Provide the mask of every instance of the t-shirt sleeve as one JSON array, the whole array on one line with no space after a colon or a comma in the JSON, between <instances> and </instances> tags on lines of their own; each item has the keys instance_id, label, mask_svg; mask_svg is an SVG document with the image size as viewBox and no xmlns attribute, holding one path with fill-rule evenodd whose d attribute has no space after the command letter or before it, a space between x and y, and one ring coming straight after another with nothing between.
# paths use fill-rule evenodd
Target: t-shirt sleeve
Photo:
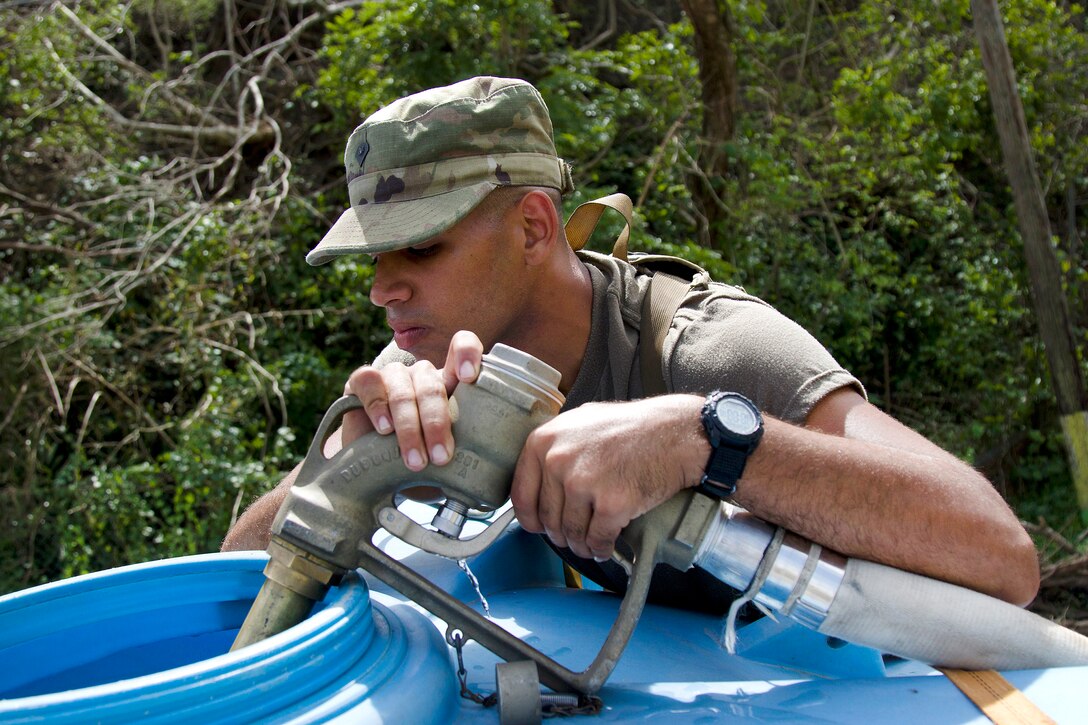
<instances>
[{"instance_id":1,"label":"t-shirt sleeve","mask_svg":"<svg viewBox=\"0 0 1088 725\"><path fill-rule=\"evenodd\" d=\"M671 391L704 394L715 389L739 392L751 398L761 410L791 423L802 424L817 402L832 391L849 385L865 396L864 387L854 376L840 366L828 350L803 328L764 302L732 287L713 284L707 292L688 299L677 313L664 343L664 372Z\"/></svg>"}]
</instances>

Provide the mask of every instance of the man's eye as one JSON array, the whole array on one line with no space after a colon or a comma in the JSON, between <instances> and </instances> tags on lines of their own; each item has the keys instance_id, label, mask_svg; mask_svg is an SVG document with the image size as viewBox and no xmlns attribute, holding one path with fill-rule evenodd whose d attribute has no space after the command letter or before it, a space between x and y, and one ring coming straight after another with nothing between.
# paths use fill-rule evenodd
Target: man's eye
<instances>
[{"instance_id":1,"label":"man's eye","mask_svg":"<svg viewBox=\"0 0 1088 725\"><path fill-rule=\"evenodd\" d=\"M430 244L432 245L408 247L408 252L413 256L422 258L432 256L439 250L439 244Z\"/></svg>"}]
</instances>

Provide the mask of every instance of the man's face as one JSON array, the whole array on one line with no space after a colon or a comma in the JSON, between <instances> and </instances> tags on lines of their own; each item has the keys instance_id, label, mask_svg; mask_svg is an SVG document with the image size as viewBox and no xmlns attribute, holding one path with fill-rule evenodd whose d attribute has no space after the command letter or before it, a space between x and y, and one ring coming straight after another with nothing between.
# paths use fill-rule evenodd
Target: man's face
<instances>
[{"instance_id":1,"label":"man's face","mask_svg":"<svg viewBox=\"0 0 1088 725\"><path fill-rule=\"evenodd\" d=\"M387 320L399 348L440 367L444 364L450 340L458 330L471 330L479 336L486 350L505 337L516 324L522 298L519 288L524 269L515 234L511 204L505 204L498 210L479 208L453 227L419 245L375 256L375 275L370 297L374 304L385 308Z\"/></svg>"}]
</instances>

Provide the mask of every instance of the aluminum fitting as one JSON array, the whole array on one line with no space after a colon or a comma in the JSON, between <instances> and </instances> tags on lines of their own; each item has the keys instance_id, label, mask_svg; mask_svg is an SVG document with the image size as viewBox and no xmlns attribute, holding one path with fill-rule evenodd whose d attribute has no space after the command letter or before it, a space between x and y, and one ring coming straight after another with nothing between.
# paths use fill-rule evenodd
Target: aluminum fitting
<instances>
[{"instance_id":1,"label":"aluminum fitting","mask_svg":"<svg viewBox=\"0 0 1088 725\"><path fill-rule=\"evenodd\" d=\"M846 558L787 531L774 546L776 528L741 509L723 501L698 549L693 563L734 588L745 593L753 586L758 587L753 600L774 611L778 611L813 629L819 627L826 617L845 574Z\"/></svg>"}]
</instances>

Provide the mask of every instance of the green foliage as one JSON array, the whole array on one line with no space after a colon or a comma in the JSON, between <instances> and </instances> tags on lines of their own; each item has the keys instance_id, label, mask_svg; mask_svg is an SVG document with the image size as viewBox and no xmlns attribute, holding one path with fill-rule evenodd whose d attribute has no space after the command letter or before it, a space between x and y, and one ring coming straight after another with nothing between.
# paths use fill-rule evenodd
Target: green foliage
<instances>
[{"instance_id":1,"label":"green foliage","mask_svg":"<svg viewBox=\"0 0 1088 725\"><path fill-rule=\"evenodd\" d=\"M732 211L718 235L723 254L743 284L803 323L866 383L875 402L968 459L987 461L987 472L1012 492L1032 490L1037 479L1029 471L1067 476L1056 448L1012 445L1023 429L1055 429L1048 375L1038 346L1020 250L997 141L990 118L989 99L965 1L861 4L854 10L814 19L806 46L819 49L800 61L797 54L804 23L768 13L766 25L745 28L738 48L746 106L733 155L736 171L722 195ZM1084 59L1087 46L1070 19L1048 3L1019 2L1009 4L1010 39L1041 167L1052 169L1052 207L1061 209L1069 162L1083 170L1083 134L1047 130L1084 117L1083 108L1057 99L1080 99L1088 90L1084 76L1060 75L1067 91L1037 83L1040 69ZM1081 284L1082 252L1069 265L1071 286ZM990 468L995 450L1005 465ZM768 79L767 68L781 69Z\"/></svg>"},{"instance_id":2,"label":"green foliage","mask_svg":"<svg viewBox=\"0 0 1088 725\"><path fill-rule=\"evenodd\" d=\"M579 203L617 190L629 194L638 206L637 215L641 222L632 231L631 249L673 251L693 236L685 163L695 152L700 117L696 62L690 52L691 26L680 22L661 31L646 31L619 37L615 48L572 53L567 63L538 82L553 117L558 153L572 163L578 190L567 202L570 211ZM608 252L619 228L614 221L602 225L589 247Z\"/></svg>"},{"instance_id":3,"label":"green foliage","mask_svg":"<svg viewBox=\"0 0 1088 725\"><path fill-rule=\"evenodd\" d=\"M131 4L133 10L148 16L157 16L159 21L171 28L174 32L196 29L202 29L212 22L217 9L217 4L215 0L137 0Z\"/></svg>"},{"instance_id":4,"label":"green foliage","mask_svg":"<svg viewBox=\"0 0 1088 725\"><path fill-rule=\"evenodd\" d=\"M186 119L173 116L180 101L160 105L158 77L91 51L110 41L123 48L153 22L194 30L209 19L210 7L142 4L149 16L124 16L120 5L85 6L75 21L62 14L11 17L0 65L5 141L0 159L0 191L13 201L0 216L0 350L0 397L5 405L0 421L0 503L5 525L0 541L0 591L131 562L217 549L234 515L281 478L299 459L324 408L340 394L347 372L381 348L381 320L367 300L370 271L366 264L346 263L317 278L302 259L324 231L314 219L331 212L321 195L291 185L290 168L308 170L276 149L244 159L242 155L203 156L190 139L184 156L168 137L132 133L137 121L121 124L115 113L182 129ZM177 94L200 73L189 67L170 92ZM191 98L202 100L205 87L196 84Z\"/></svg>"},{"instance_id":5,"label":"green foliage","mask_svg":"<svg viewBox=\"0 0 1088 725\"><path fill-rule=\"evenodd\" d=\"M267 432L263 421L250 415L256 404L252 380L244 373L230 373L211 382L205 412L179 433L174 447L158 455L154 460L92 467L79 455L73 456L53 481L52 488L31 520L38 565L67 576L128 563L215 550L239 509L255 496L268 490L282 477L282 468L292 466L298 454L291 447L294 435L287 427Z\"/></svg>"},{"instance_id":6,"label":"green foliage","mask_svg":"<svg viewBox=\"0 0 1088 725\"><path fill-rule=\"evenodd\" d=\"M787 2L731 2L740 85L739 107L726 178L706 179L699 170L702 108L691 26L639 14L624 19L622 32L601 41L546 2L424 0L368 3L296 28L312 3L268 14L253 5L148 0L127 5L97 0L50 12L31 6L0 10L0 451L0 591L119 564L216 549L234 515L293 466L349 371L373 357L389 339L380 314L367 300L373 271L365 260L342 258L315 271L302 260L346 203L340 156L347 133L367 114L405 93L481 74L521 76L537 83L553 115L558 152L573 164L578 190L567 205L619 190L638 202L631 249L681 254L768 300L808 328L865 382L873 401L977 464L1032 517L1042 512L1059 525L1070 502L1054 401L1024 277L1022 256L966 0L818 4ZM1011 47L1080 342L1088 341L1088 250L1084 248L1088 150L1084 140L1088 50L1081 8L1036 0L1003 3ZM700 246L694 197L710 186L723 213L708 247ZM207 129L235 125L273 130L263 137L213 138ZM611 219L591 243L606 252L619 226Z\"/></svg>"},{"instance_id":7,"label":"green foliage","mask_svg":"<svg viewBox=\"0 0 1088 725\"><path fill-rule=\"evenodd\" d=\"M321 52L324 64L316 85L316 98L333 110L342 123L353 125L378 108L407 93L480 75L537 77L557 59L552 57L566 37L566 27L545 0L481 0L472 3L444 0L425 2L399 0L395 2L367 3L339 14L329 23Z\"/></svg>"}]
</instances>

